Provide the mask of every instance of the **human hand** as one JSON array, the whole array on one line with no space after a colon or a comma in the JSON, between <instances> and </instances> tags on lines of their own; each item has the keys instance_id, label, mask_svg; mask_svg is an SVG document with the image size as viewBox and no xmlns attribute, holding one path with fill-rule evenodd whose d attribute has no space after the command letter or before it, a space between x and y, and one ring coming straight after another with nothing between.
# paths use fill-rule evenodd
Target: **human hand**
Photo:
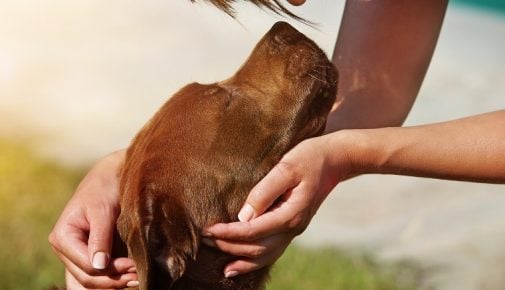
<instances>
[{"instance_id":1,"label":"human hand","mask_svg":"<svg viewBox=\"0 0 505 290\"><path fill-rule=\"evenodd\" d=\"M342 138L330 135L315 138L304 141L288 152L274 168L252 189L245 204L239 214L239 222L224 224L216 224L206 229L204 233L204 243L241 258L227 265L224 270L226 278L253 271L274 263L284 251L294 237L303 232L320 206L331 190L338 182L350 174L352 166L347 154L335 152L335 148L346 148L335 144Z\"/></svg>"},{"instance_id":2,"label":"human hand","mask_svg":"<svg viewBox=\"0 0 505 290\"><path fill-rule=\"evenodd\" d=\"M73 196L66 206L49 236L49 241L54 251L66 267L66 285L68 290L95 289L117 289L138 284L134 261L125 257L111 258L112 243L115 226L119 211L118 170L124 158L124 150L109 155L100 160L89 172L81 182Z\"/></svg>"}]
</instances>

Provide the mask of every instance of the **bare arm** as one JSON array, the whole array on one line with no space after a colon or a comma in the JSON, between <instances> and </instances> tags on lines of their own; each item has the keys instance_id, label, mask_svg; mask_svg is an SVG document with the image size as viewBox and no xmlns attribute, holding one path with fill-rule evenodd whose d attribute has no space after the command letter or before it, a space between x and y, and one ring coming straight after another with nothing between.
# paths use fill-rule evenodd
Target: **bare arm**
<instances>
[{"instance_id":1,"label":"bare arm","mask_svg":"<svg viewBox=\"0 0 505 290\"><path fill-rule=\"evenodd\" d=\"M206 241L222 250L245 258L231 263L225 268L225 272L235 275L253 270L272 263L282 252L292 238L304 230L319 207L334 186L346 177L369 173L393 174L483 182L505 183L505 110L490 113L442 123L413 127L397 127L370 129L356 129L344 130L304 141L288 152L276 166L252 190L239 216L243 216L242 222L215 225L206 231L214 238ZM276 206L272 209L267 209L276 201Z\"/></svg>"},{"instance_id":2,"label":"bare arm","mask_svg":"<svg viewBox=\"0 0 505 290\"><path fill-rule=\"evenodd\" d=\"M351 161L353 173L382 173L470 181L500 183L505 183L505 110L489 113L441 123L403 128L391 128L356 130L343 131L334 135L335 140L342 139L347 140L348 155ZM342 148L337 141L335 149Z\"/></svg>"},{"instance_id":3,"label":"bare arm","mask_svg":"<svg viewBox=\"0 0 505 290\"><path fill-rule=\"evenodd\" d=\"M348 0L346 4L333 59L340 73L339 92L327 124L326 133L352 128L377 128L401 125L415 100L431 59L441 27L447 5L447 0L410 1L406 0L380 0L356 1ZM281 254L292 238L303 231L329 192L341 179L353 174L349 170L348 154L341 153L353 147L354 143L334 143L348 140L339 139L350 132L346 130L305 141L286 154L276 166L251 192L239 216L243 222L227 224L218 224L206 231L214 240L204 240L220 249L243 258L229 264L224 271L229 276L245 273L273 263ZM363 156L364 152L353 152L355 158L353 162L357 164ZM273 210L268 208L281 196L285 197ZM289 1L298 4L305 1Z\"/></svg>"},{"instance_id":4,"label":"bare arm","mask_svg":"<svg viewBox=\"0 0 505 290\"><path fill-rule=\"evenodd\" d=\"M328 121L327 132L348 128L373 128L402 125L413 104L420 88L435 48L447 5L447 0L406 1L390 0L372 0L370 1L347 1L333 57L333 61L339 71L340 79L337 100Z\"/></svg>"},{"instance_id":5,"label":"bare arm","mask_svg":"<svg viewBox=\"0 0 505 290\"><path fill-rule=\"evenodd\" d=\"M65 266L66 270L66 287L71 290L82 289L117 289L138 285L134 262L126 257L112 257L113 235L119 210L118 170L124 160L125 150L119 150L99 160L82 181L63 211L49 236L49 241L53 249Z\"/></svg>"}]
</instances>

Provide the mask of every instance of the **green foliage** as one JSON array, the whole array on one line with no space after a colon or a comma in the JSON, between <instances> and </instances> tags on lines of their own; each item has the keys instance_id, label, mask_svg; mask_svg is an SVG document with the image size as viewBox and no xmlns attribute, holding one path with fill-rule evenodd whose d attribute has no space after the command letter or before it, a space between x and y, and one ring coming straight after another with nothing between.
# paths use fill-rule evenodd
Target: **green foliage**
<instances>
[{"instance_id":1,"label":"green foliage","mask_svg":"<svg viewBox=\"0 0 505 290\"><path fill-rule=\"evenodd\" d=\"M63 285L63 267L53 253L47 241L47 236L63 207L75 188L82 175L82 171L62 167L37 157L24 147L0 140L0 262L3 266L0 272L0 289L17 290L42 290L51 285ZM351 290L400 290L415 289L404 283L400 283L398 277L411 277L412 270L406 271L401 268L382 267L376 264L370 259L347 255L331 249L308 250L297 247L290 247L274 268L269 290L303 289L308 290L328 289L337 290L342 289Z\"/></svg>"},{"instance_id":2,"label":"green foliage","mask_svg":"<svg viewBox=\"0 0 505 290\"><path fill-rule=\"evenodd\" d=\"M58 215L79 179L79 174L74 170L65 169L50 162L37 158L25 148L0 140L0 261L3 266L0 272L0 289L18 290L25 289L41 289L63 279L62 275L63 269L51 250L47 240L47 236Z\"/></svg>"}]
</instances>

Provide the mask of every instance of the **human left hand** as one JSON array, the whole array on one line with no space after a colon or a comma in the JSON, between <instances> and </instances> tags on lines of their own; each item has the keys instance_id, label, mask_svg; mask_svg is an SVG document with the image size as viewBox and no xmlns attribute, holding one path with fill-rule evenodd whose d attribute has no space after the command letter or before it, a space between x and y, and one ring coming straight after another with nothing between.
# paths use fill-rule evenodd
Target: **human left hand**
<instances>
[{"instance_id":1,"label":"human left hand","mask_svg":"<svg viewBox=\"0 0 505 290\"><path fill-rule=\"evenodd\" d=\"M134 262L131 258L123 257L112 257L114 231L119 211L119 201L118 170L124 159L125 150L121 150L104 157L92 168L81 182L76 191L66 206L49 236L49 241L55 253L65 265L66 287L69 290L94 289L120 289L130 286L138 285L138 279Z\"/></svg>"}]
</instances>

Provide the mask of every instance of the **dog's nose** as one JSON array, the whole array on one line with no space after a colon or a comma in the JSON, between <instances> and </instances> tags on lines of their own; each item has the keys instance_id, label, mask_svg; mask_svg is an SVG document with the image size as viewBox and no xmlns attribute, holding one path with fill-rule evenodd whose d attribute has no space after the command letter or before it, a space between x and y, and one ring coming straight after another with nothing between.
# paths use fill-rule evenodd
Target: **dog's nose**
<instances>
[{"instance_id":1,"label":"dog's nose","mask_svg":"<svg viewBox=\"0 0 505 290\"><path fill-rule=\"evenodd\" d=\"M283 21L279 21L273 25L271 29L272 32L273 30L276 34L277 33L285 31L291 31L291 33L296 32L298 31L292 26L288 23Z\"/></svg>"},{"instance_id":2,"label":"dog's nose","mask_svg":"<svg viewBox=\"0 0 505 290\"><path fill-rule=\"evenodd\" d=\"M294 27L287 23L282 21L278 21L280 22L275 23L273 27L271 28L270 32L273 36L274 42L278 43L279 44L293 44L303 38L303 34L297 31Z\"/></svg>"}]
</instances>

